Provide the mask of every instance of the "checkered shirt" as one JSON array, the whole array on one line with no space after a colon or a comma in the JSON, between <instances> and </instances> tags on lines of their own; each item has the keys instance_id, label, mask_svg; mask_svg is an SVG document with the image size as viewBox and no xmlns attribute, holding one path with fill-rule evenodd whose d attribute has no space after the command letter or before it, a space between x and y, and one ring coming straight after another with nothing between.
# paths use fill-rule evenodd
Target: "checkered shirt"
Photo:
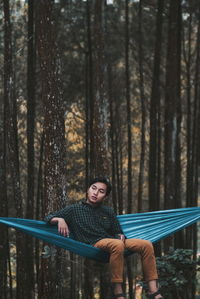
<instances>
[{"instance_id":1,"label":"checkered shirt","mask_svg":"<svg viewBox=\"0 0 200 299\"><path fill-rule=\"evenodd\" d=\"M77 203L66 206L64 209L57 211L46 216L44 220L48 223L50 223L50 221L53 217L64 218L69 227L70 233L70 237L78 241L93 245L98 241L104 238L118 238L122 231L120 225L116 216L112 208L102 205L94 207L89 204L85 202L80 202L82 203Z\"/></svg>"}]
</instances>

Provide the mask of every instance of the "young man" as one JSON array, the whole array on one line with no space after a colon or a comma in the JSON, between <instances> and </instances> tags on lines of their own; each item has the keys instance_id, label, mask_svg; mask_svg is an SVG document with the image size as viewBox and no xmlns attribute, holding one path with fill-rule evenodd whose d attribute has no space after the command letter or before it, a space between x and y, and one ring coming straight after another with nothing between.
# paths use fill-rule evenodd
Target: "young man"
<instances>
[{"instance_id":1,"label":"young man","mask_svg":"<svg viewBox=\"0 0 200 299\"><path fill-rule=\"evenodd\" d=\"M124 236L117 218L115 214L111 208L103 205L104 200L111 193L111 184L104 178L95 178L90 184L87 193L87 198L85 202L72 204L59 211L50 214L46 216L45 221L52 224L57 224L59 233L64 236L71 236L76 240L93 245L95 247L100 248L110 253L110 258L109 263L111 275L111 281L113 284L113 288L114 298L122 299L126 298L122 290L124 260L124 251L126 248L135 252L138 252L141 256L142 265L145 279L147 281L149 289L148 298L151 299L164 299L157 289L157 281L158 277L154 252L151 242L139 239L126 239Z\"/></svg>"}]
</instances>

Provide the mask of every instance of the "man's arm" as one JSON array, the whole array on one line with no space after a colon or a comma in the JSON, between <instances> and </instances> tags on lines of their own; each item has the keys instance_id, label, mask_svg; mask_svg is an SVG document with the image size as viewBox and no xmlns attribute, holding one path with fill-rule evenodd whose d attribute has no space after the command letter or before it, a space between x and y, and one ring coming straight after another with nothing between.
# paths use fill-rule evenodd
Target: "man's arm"
<instances>
[{"instance_id":1,"label":"man's arm","mask_svg":"<svg viewBox=\"0 0 200 299\"><path fill-rule=\"evenodd\" d=\"M61 235L69 237L69 229L67 224L65 220L63 219L65 218L53 217L50 221L51 224L57 224L58 226L58 231Z\"/></svg>"},{"instance_id":2,"label":"man's arm","mask_svg":"<svg viewBox=\"0 0 200 299\"><path fill-rule=\"evenodd\" d=\"M69 229L68 225L70 222L70 217L72 213L72 206L67 206L65 208L55 212L51 213L44 218L44 221L50 224L57 224L58 226L58 231L61 235L65 236L69 236Z\"/></svg>"},{"instance_id":3,"label":"man's arm","mask_svg":"<svg viewBox=\"0 0 200 299\"><path fill-rule=\"evenodd\" d=\"M112 220L112 231L113 235L118 236L119 239L123 241L125 240L125 235L124 235L119 222L116 215L112 209L112 216L111 214Z\"/></svg>"}]
</instances>

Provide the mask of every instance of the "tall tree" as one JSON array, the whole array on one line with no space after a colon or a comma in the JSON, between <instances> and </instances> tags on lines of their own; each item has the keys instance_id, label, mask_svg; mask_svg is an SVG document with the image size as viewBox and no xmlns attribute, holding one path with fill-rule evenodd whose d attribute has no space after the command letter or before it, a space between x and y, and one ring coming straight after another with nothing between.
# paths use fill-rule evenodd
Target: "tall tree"
<instances>
[{"instance_id":1,"label":"tall tree","mask_svg":"<svg viewBox=\"0 0 200 299\"><path fill-rule=\"evenodd\" d=\"M34 139L35 117L35 68L36 64L35 57L35 35L34 24L35 26L34 17L34 12L35 0L28 0L28 43L27 66L27 159L28 163L27 176L27 197L26 218L34 219L34 184L35 180L34 149ZM34 269L33 246L33 240L30 236L26 236L27 241L26 254L27 258L26 267L26 272L29 273L28 288L30 291L34 291Z\"/></svg>"},{"instance_id":2,"label":"tall tree","mask_svg":"<svg viewBox=\"0 0 200 299\"><path fill-rule=\"evenodd\" d=\"M185 43L183 44L184 46L183 51L184 49L184 55L186 66L187 90L186 88L187 94L187 179L186 198L186 202L187 206L190 206L190 203L193 197L193 188L192 183L193 179L192 168L192 133L193 129L192 122L192 110L191 83L191 69L192 49L191 45L192 41L192 19L193 15L192 12L192 8L189 3L189 10L190 8L189 14L188 27L187 31L184 32L184 40L185 38L188 42L188 46L186 50Z\"/></svg>"},{"instance_id":3,"label":"tall tree","mask_svg":"<svg viewBox=\"0 0 200 299\"><path fill-rule=\"evenodd\" d=\"M180 41L181 27L181 10L180 1L179 0L175 1L170 1L169 16L169 22L167 55L166 70L166 83L165 106L165 208L180 207L180 142L180 109L181 105L180 96L180 50L181 45Z\"/></svg>"},{"instance_id":4,"label":"tall tree","mask_svg":"<svg viewBox=\"0 0 200 299\"><path fill-rule=\"evenodd\" d=\"M11 18L10 15L10 5L9 1L3 1L4 13L4 103L5 115L4 113L5 121L5 126L6 140L8 152L7 157L9 163L8 167L11 174L12 180L12 186L14 201L15 202L16 216L20 218L23 216L22 202L20 182L19 156L18 141L17 116L17 110L15 90L14 77L13 63L12 42ZM27 278L24 274L25 273L24 256L24 242L23 237L21 233L17 233L16 243L17 251L17 274L16 278L17 282L17 298L25 298L27 290L25 286L26 284L25 282Z\"/></svg>"},{"instance_id":5,"label":"tall tree","mask_svg":"<svg viewBox=\"0 0 200 299\"><path fill-rule=\"evenodd\" d=\"M0 216L5 218L8 214L8 206L7 201L8 203L7 192L6 169L7 168L6 157L6 137L5 130L4 107L3 102L1 97L0 108L0 113L1 117L0 118L1 119L0 124L0 191L1 189L0 196ZM2 295L2 299L3 299L7 297L7 291L6 289L8 280L7 273L7 265L8 259L7 261L8 255L7 257L8 249L7 236L8 232L6 228L1 225L0 228L0 292ZM6 63L6 61L3 62Z\"/></svg>"},{"instance_id":6,"label":"tall tree","mask_svg":"<svg viewBox=\"0 0 200 299\"><path fill-rule=\"evenodd\" d=\"M165 151L165 171L164 175L165 179L164 186L165 208L168 209L181 207L180 196L181 173L180 158L180 134L181 112L180 83L180 72L181 50L181 28L182 24L181 8L181 4L179 0L171 1L169 8L168 37L166 69L165 105L165 143L164 147Z\"/></svg>"},{"instance_id":7,"label":"tall tree","mask_svg":"<svg viewBox=\"0 0 200 299\"><path fill-rule=\"evenodd\" d=\"M107 154L108 150L108 127L107 123L108 117L108 98L105 86L105 75L107 70L107 66L105 62L104 35L104 24L103 20L104 16L104 2L100 0L95 0L94 10L94 14L93 49L93 57L94 61L93 65L94 85L94 105L93 128L93 142L92 146L93 150L93 160L91 165L92 169L91 173L94 175L109 175L110 172L108 158Z\"/></svg>"},{"instance_id":8,"label":"tall tree","mask_svg":"<svg viewBox=\"0 0 200 299\"><path fill-rule=\"evenodd\" d=\"M127 181L128 189L128 196L127 201L128 199L127 206L127 212L130 213L132 212L132 160L132 133L131 129L132 125L131 120L131 111L130 90L130 57L129 53L130 43L130 39L129 10L129 6L130 2L131 1L127 0L125 2L125 64L126 94L126 103L127 123L127 134L128 154L128 163L127 167L128 167L127 171L128 175Z\"/></svg>"},{"instance_id":9,"label":"tall tree","mask_svg":"<svg viewBox=\"0 0 200 299\"><path fill-rule=\"evenodd\" d=\"M187 133L193 135L190 137L188 136L188 152L188 176L187 174L188 182L187 186L189 189L187 193L187 206L197 206L198 204L199 168L200 161L199 148L199 132L200 124L199 126L200 112L199 96L200 94L200 70L199 66L200 60L200 22L199 18L200 14L200 6L198 2L197 18L198 20L198 26L196 38L196 59L195 70L194 83L195 81L194 88L194 96L193 109L191 110L192 114L192 118L188 117L188 129ZM186 246L189 248L193 248L194 252L193 251L194 259L196 259L197 245L197 228L195 224L193 227L187 229L186 238ZM188 178L189 172L192 178ZM192 191L189 196L189 190ZM188 105L192 104L188 101ZM189 121L191 121L191 124L189 124ZM192 128L191 132L189 130Z\"/></svg>"},{"instance_id":10,"label":"tall tree","mask_svg":"<svg viewBox=\"0 0 200 299\"><path fill-rule=\"evenodd\" d=\"M63 96L61 80L61 66L58 48L56 40L56 23L54 17L55 9L53 0L43 0L38 3L37 9L38 17L37 21L38 43L38 51L40 59L40 63L42 83L42 96L44 108L44 124L43 128L44 132L44 212L45 214L63 207L66 197L66 183L65 147L64 107L63 106ZM56 270L53 276L53 280L51 276L50 265L49 263L43 260L43 284L41 284L42 289L40 295L44 298L54 297L58 296L57 292L60 292L61 288L60 283L60 277L61 273L60 268L60 261L55 262Z\"/></svg>"},{"instance_id":11,"label":"tall tree","mask_svg":"<svg viewBox=\"0 0 200 299\"><path fill-rule=\"evenodd\" d=\"M87 41L86 62L86 82L85 86L86 94L85 92L86 99L86 103L85 107L86 113L86 164L86 186L88 186L89 178L91 175L92 164L91 164L93 160L93 152L94 150L92 145L93 145L93 130L94 108L94 100L93 102L94 97L93 92L94 94L93 73L93 55L92 46L91 13L91 2L92 1L88 0L86 2L86 23Z\"/></svg>"},{"instance_id":12,"label":"tall tree","mask_svg":"<svg viewBox=\"0 0 200 299\"><path fill-rule=\"evenodd\" d=\"M145 156L145 140L146 120L146 111L144 85L144 66L143 62L144 58L143 44L143 32L142 28L143 20L143 2L144 1L140 0L139 4L138 19L139 23L138 27L138 33L139 43L138 47L139 67L139 81L140 91L141 111L141 144L140 165L139 175L138 190L138 212L142 211L142 204L143 190L144 176Z\"/></svg>"},{"instance_id":13,"label":"tall tree","mask_svg":"<svg viewBox=\"0 0 200 299\"><path fill-rule=\"evenodd\" d=\"M193 144L193 140L196 142L193 138L195 134L193 134L195 120L194 116L196 115L196 109L194 109L194 106L192 94L192 62L191 64L192 58L192 31L193 9L192 5L190 2L189 7L189 12L188 25L185 29L183 37L184 37L184 41L187 40L188 44L186 48L185 41L183 44L184 47L183 50L185 60L186 68L187 87L186 91L187 97L187 131L186 129L187 135L187 159L186 182L186 206L190 207L197 204L194 203L194 169L195 165L193 163L194 154L193 149L194 149ZM186 229L186 247L192 248L193 238L193 229L194 228L190 227ZM197 42L197 54L198 52L198 41ZM198 40L198 33L197 34L197 40ZM198 53L197 56L198 58Z\"/></svg>"},{"instance_id":14,"label":"tall tree","mask_svg":"<svg viewBox=\"0 0 200 299\"><path fill-rule=\"evenodd\" d=\"M130 84L130 55L129 50L130 52L130 30L129 9L130 2L131 1L127 0L125 2L125 82L126 102L127 124L127 140L128 148L127 146L128 163L127 167L128 167L127 171L128 175L127 181L128 187L127 208L127 212L131 214L133 206L132 178L132 131L131 110L131 105ZM133 295L133 277L132 268L129 262L127 262L127 270L129 286L129 294L131 298Z\"/></svg>"},{"instance_id":15,"label":"tall tree","mask_svg":"<svg viewBox=\"0 0 200 299\"><path fill-rule=\"evenodd\" d=\"M116 127L115 120L114 122L115 116L114 114L115 110L114 99L112 89L112 68L109 57L107 57L108 61L108 92L109 98L110 118L110 129L111 145L111 149L112 169L112 197L113 207L116 212L119 211L121 214L123 210L122 207L118 204L119 202L119 195L120 195L117 191L117 187L118 185L117 180L119 169L117 161L118 157L118 147L116 141L117 140Z\"/></svg>"},{"instance_id":16,"label":"tall tree","mask_svg":"<svg viewBox=\"0 0 200 299\"><path fill-rule=\"evenodd\" d=\"M160 96L161 88L161 62L162 52L161 54L162 46L162 37L163 19L163 15L164 1L160 0L158 2L156 22L156 28L154 58L154 64L152 86L151 92L150 109L150 132L149 155L149 206L150 210L159 210L160 206L160 170L161 166L160 163L161 149L160 141L161 132L160 115L161 113L160 108L161 94Z\"/></svg>"}]
</instances>

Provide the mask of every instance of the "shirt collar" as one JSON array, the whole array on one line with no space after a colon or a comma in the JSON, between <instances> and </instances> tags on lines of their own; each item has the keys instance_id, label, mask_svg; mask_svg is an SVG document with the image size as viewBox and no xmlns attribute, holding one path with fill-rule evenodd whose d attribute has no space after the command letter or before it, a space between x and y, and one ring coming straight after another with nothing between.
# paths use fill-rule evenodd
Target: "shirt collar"
<instances>
[{"instance_id":1,"label":"shirt collar","mask_svg":"<svg viewBox=\"0 0 200 299\"><path fill-rule=\"evenodd\" d=\"M102 204L101 204L94 206L93 206L86 202L86 199L82 201L82 204L89 207L93 209L96 209L102 206Z\"/></svg>"}]
</instances>

